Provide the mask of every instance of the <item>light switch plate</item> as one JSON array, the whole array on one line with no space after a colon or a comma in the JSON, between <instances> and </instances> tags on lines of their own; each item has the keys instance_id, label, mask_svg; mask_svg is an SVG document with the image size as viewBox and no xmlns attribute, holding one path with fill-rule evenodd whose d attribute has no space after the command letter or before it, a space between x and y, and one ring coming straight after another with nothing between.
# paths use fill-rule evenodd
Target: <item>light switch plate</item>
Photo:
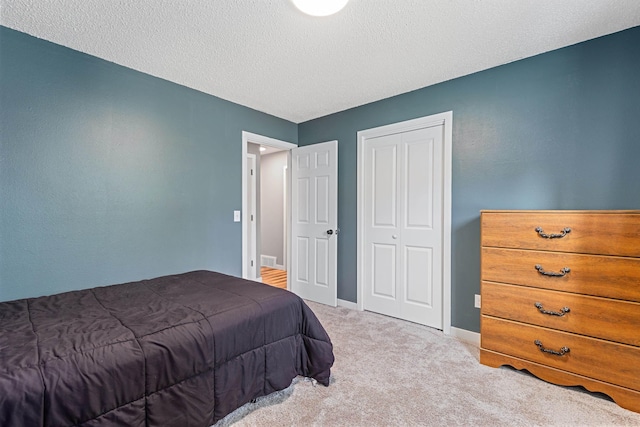
<instances>
[{"instance_id":1,"label":"light switch plate","mask_svg":"<svg viewBox=\"0 0 640 427\"><path fill-rule=\"evenodd\" d=\"M234 222L240 222L241 218L241 211L237 210L234 210Z\"/></svg>"}]
</instances>

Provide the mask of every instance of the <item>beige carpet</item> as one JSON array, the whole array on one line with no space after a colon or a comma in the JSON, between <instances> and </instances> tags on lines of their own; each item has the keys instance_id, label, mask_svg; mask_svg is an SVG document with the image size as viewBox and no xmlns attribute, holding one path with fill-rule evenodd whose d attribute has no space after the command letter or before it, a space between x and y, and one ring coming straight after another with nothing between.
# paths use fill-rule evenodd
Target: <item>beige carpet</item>
<instances>
[{"instance_id":1,"label":"beige carpet","mask_svg":"<svg viewBox=\"0 0 640 427\"><path fill-rule=\"evenodd\" d=\"M333 343L336 358L330 387L320 386L298 377L289 388L244 406L217 423L216 427L229 426L445 426L453 425L492 426L640 426L640 414L623 409L602 395L589 393L578 387L561 387L544 382L526 373L507 368L494 369L479 364L479 352L476 347L443 335L440 331L372 313L308 303L328 331Z\"/></svg>"}]
</instances>

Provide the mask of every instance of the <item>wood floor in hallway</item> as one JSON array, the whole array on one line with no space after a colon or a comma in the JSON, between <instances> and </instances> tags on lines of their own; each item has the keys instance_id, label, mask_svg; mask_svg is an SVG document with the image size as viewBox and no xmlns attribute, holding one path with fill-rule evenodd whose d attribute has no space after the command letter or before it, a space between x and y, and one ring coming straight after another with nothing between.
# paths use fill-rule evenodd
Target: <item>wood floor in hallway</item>
<instances>
[{"instance_id":1,"label":"wood floor in hallway","mask_svg":"<svg viewBox=\"0 0 640 427\"><path fill-rule=\"evenodd\" d=\"M261 272L262 282L269 285L283 289L287 289L287 273L285 270L281 270L268 267L261 267Z\"/></svg>"}]
</instances>

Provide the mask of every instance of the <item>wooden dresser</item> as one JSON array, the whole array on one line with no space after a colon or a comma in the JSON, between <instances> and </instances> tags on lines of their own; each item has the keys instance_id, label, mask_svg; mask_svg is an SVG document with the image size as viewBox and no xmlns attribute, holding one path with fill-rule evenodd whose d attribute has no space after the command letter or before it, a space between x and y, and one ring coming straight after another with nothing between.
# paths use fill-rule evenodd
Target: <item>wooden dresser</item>
<instances>
[{"instance_id":1,"label":"wooden dresser","mask_svg":"<svg viewBox=\"0 0 640 427\"><path fill-rule=\"evenodd\" d=\"M591 391L605 393L619 405L633 411L640 412L640 211L481 211L481 363L490 366L510 365L518 369L525 369L540 378L556 384L571 386L580 385Z\"/></svg>"}]
</instances>

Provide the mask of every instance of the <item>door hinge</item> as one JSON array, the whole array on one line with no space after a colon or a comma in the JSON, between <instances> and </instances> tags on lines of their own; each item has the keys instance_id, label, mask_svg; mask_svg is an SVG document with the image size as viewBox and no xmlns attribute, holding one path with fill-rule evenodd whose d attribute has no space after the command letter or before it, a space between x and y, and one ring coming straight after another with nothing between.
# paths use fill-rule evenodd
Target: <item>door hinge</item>
<instances>
[{"instance_id":1,"label":"door hinge","mask_svg":"<svg viewBox=\"0 0 640 427\"><path fill-rule=\"evenodd\" d=\"M253 177L253 169L251 169L251 174Z\"/></svg>"},{"instance_id":2,"label":"door hinge","mask_svg":"<svg viewBox=\"0 0 640 427\"><path fill-rule=\"evenodd\" d=\"M251 267L255 266L254 265L254 261L252 259L251 261Z\"/></svg>"},{"instance_id":3,"label":"door hinge","mask_svg":"<svg viewBox=\"0 0 640 427\"><path fill-rule=\"evenodd\" d=\"M254 217L252 213L251 215L251 221L255 220L254 219Z\"/></svg>"}]
</instances>

